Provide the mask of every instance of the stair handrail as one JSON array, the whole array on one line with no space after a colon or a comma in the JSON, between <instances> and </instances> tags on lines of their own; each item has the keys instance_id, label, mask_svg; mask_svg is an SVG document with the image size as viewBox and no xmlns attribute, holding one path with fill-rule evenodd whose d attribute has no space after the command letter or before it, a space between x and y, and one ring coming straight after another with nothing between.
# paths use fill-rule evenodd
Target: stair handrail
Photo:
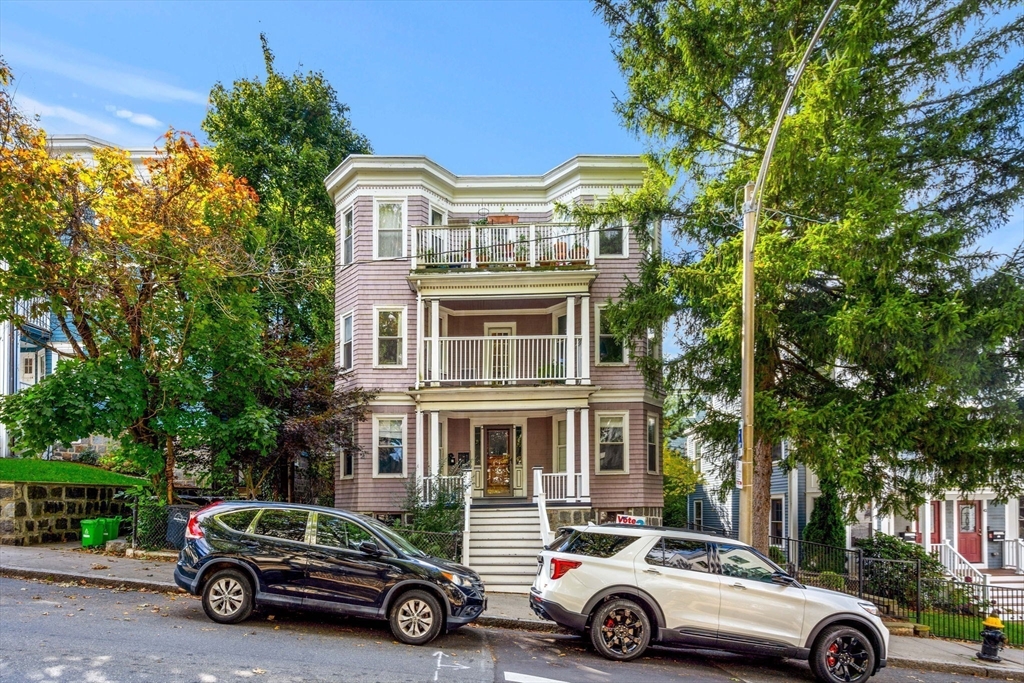
<instances>
[{"instance_id":1,"label":"stair handrail","mask_svg":"<svg viewBox=\"0 0 1024 683\"><path fill-rule=\"evenodd\" d=\"M1002 547L1002 567L1006 569L1013 569L1015 574L1024 574L1024 539L1020 538L1014 539L1005 539L1001 541Z\"/></svg>"},{"instance_id":2,"label":"stair handrail","mask_svg":"<svg viewBox=\"0 0 1024 683\"><path fill-rule=\"evenodd\" d=\"M545 548L549 545L552 539L552 535L546 509L546 497L543 485L543 467L533 467L533 477L534 497L537 503L542 544Z\"/></svg>"},{"instance_id":3,"label":"stair handrail","mask_svg":"<svg viewBox=\"0 0 1024 683\"><path fill-rule=\"evenodd\" d=\"M462 472L463 482L464 527L463 529L462 558L462 565L470 567L470 523L472 499L472 471L467 469Z\"/></svg>"},{"instance_id":4,"label":"stair handrail","mask_svg":"<svg viewBox=\"0 0 1024 683\"><path fill-rule=\"evenodd\" d=\"M954 548L950 539L946 539L944 543L934 546L937 552L937 558L949 574L956 579L982 584L988 583L988 575L981 572Z\"/></svg>"}]
</instances>

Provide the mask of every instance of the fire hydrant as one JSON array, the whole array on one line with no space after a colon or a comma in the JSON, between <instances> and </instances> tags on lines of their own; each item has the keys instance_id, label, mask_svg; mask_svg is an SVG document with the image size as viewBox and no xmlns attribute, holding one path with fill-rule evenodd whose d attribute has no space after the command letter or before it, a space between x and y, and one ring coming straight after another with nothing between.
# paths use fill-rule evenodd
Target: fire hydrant
<instances>
[{"instance_id":1,"label":"fire hydrant","mask_svg":"<svg viewBox=\"0 0 1024 683\"><path fill-rule=\"evenodd\" d=\"M990 616L984 620L981 634L983 638L982 647L978 655L980 659L993 662L1000 662L999 649L1005 645L1007 639L1003 631L1004 625L1000 618L995 614L990 614Z\"/></svg>"}]
</instances>

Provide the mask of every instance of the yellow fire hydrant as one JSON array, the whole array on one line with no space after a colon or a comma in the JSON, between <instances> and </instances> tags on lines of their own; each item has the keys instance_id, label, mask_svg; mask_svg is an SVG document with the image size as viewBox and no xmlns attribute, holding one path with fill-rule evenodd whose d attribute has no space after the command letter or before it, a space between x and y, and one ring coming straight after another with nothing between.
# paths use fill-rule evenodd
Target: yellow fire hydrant
<instances>
[{"instance_id":1,"label":"yellow fire hydrant","mask_svg":"<svg viewBox=\"0 0 1024 683\"><path fill-rule=\"evenodd\" d=\"M998 615L993 613L984 620L981 634L983 638L982 648L978 655L979 659L995 662L1000 662L999 649L1005 645L1007 639L1003 631L1004 625Z\"/></svg>"}]
</instances>

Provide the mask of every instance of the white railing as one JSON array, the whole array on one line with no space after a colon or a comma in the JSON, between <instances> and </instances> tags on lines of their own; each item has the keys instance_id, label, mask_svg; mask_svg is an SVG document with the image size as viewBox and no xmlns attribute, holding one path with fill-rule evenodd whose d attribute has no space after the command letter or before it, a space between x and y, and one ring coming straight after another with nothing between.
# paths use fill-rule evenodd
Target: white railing
<instances>
[{"instance_id":1,"label":"white railing","mask_svg":"<svg viewBox=\"0 0 1024 683\"><path fill-rule=\"evenodd\" d=\"M473 225L451 226L421 226L412 228L413 254L412 268L467 268L524 267L588 264L594 264L594 231L576 225L559 223L535 224Z\"/></svg>"},{"instance_id":2,"label":"white railing","mask_svg":"<svg viewBox=\"0 0 1024 683\"><path fill-rule=\"evenodd\" d=\"M33 313L33 308L44 303L43 299L36 298L29 300L20 300L15 303L15 314L23 319L23 324L35 327L46 332L50 330L50 316L48 312L40 313Z\"/></svg>"},{"instance_id":3,"label":"white railing","mask_svg":"<svg viewBox=\"0 0 1024 683\"><path fill-rule=\"evenodd\" d=\"M552 539L552 534L546 508L546 497L544 488L542 468L536 466L533 470L533 484L534 498L537 503L542 543L545 548L549 545Z\"/></svg>"},{"instance_id":4,"label":"white railing","mask_svg":"<svg viewBox=\"0 0 1024 683\"><path fill-rule=\"evenodd\" d=\"M1024 574L1024 539L1017 539L1001 540L1002 548L1002 567L1006 569L1014 569L1016 574Z\"/></svg>"},{"instance_id":5,"label":"white railing","mask_svg":"<svg viewBox=\"0 0 1024 683\"><path fill-rule=\"evenodd\" d=\"M463 474L449 476L437 476L425 477L421 480L422 486L421 495L424 502L428 504L435 502L439 494L445 495L450 499L463 494Z\"/></svg>"},{"instance_id":6,"label":"white railing","mask_svg":"<svg viewBox=\"0 0 1024 683\"><path fill-rule=\"evenodd\" d=\"M578 371L571 377L567 377L566 349L568 337L560 335L533 335L529 336L484 337L444 337L439 339L440 353L440 367L436 373L426 364L424 381L443 383L503 383L519 381L558 381L575 380L582 377L582 336L574 336ZM432 339L424 339L424 358L432 359Z\"/></svg>"},{"instance_id":7,"label":"white railing","mask_svg":"<svg viewBox=\"0 0 1024 683\"><path fill-rule=\"evenodd\" d=\"M570 502L583 502L589 499L583 497L582 492L582 488L583 478L581 473L574 473L573 476L575 484L574 495L570 496L568 492L568 473L541 473L541 485L547 501Z\"/></svg>"},{"instance_id":8,"label":"white railing","mask_svg":"<svg viewBox=\"0 0 1024 683\"><path fill-rule=\"evenodd\" d=\"M944 543L934 545L933 550L939 561L950 575L957 580L984 584L988 583L988 575L983 573L976 568L953 547L951 541L947 539Z\"/></svg>"},{"instance_id":9,"label":"white railing","mask_svg":"<svg viewBox=\"0 0 1024 683\"><path fill-rule=\"evenodd\" d=\"M462 554L462 564L467 567L470 566L470 523L472 499L472 474L471 470L465 470L462 474L463 499L464 511L464 520Z\"/></svg>"}]
</instances>

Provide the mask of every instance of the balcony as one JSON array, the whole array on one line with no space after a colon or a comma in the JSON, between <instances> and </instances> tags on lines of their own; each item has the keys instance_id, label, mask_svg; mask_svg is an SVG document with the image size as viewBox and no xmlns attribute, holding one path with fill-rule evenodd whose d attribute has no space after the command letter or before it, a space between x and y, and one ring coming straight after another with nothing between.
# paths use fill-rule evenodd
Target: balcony
<instances>
[{"instance_id":1,"label":"balcony","mask_svg":"<svg viewBox=\"0 0 1024 683\"><path fill-rule=\"evenodd\" d=\"M589 379L583 359L583 340L581 335L535 335L529 336L453 337L438 337L437 342L437 358L434 354L434 340L427 338L423 342L425 382L436 385L470 386L475 385L497 385L521 383L557 383L574 384L579 380ZM574 350L571 356L565 353L570 344Z\"/></svg>"},{"instance_id":2,"label":"balcony","mask_svg":"<svg viewBox=\"0 0 1024 683\"><path fill-rule=\"evenodd\" d=\"M422 226L412 228L413 251L412 270L503 269L594 265L597 231L570 224L560 223Z\"/></svg>"}]
</instances>

